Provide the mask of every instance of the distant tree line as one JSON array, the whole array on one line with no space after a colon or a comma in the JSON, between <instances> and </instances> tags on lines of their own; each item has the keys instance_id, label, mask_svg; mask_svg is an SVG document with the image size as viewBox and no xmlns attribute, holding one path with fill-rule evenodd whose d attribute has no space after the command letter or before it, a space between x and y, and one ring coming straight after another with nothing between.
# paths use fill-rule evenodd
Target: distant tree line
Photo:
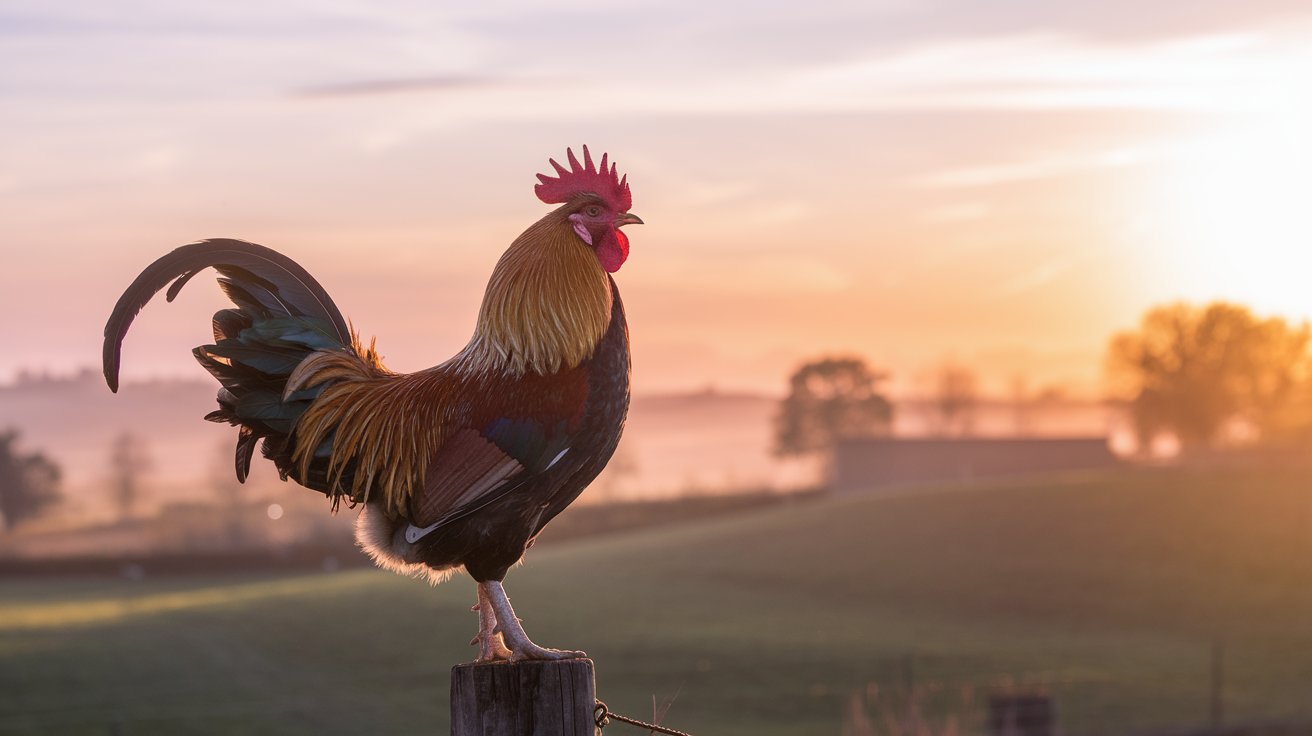
<instances>
[{"instance_id":1,"label":"distant tree line","mask_svg":"<svg viewBox=\"0 0 1312 736\"><path fill-rule=\"evenodd\" d=\"M826 451L839 439L891 435L895 407L880 386L889 376L871 367L864 359L853 356L825 356L801 364L789 378L789 390L775 418L774 453L780 456L796 456ZM934 431L941 435L970 435L974 429L974 416L978 401L976 375L968 369L947 361L934 373L929 405L933 412Z\"/></svg>"},{"instance_id":2,"label":"distant tree line","mask_svg":"<svg viewBox=\"0 0 1312 736\"><path fill-rule=\"evenodd\" d=\"M15 429L0 430L0 522L6 532L44 515L61 501L61 470L55 462L39 451L22 451L19 447L20 432ZM114 438L110 448L109 463L113 499L121 518L129 518L135 514L141 498L142 476L150 469L150 460L144 444L136 435L125 432Z\"/></svg>"},{"instance_id":3,"label":"distant tree line","mask_svg":"<svg viewBox=\"0 0 1312 736\"><path fill-rule=\"evenodd\" d=\"M1147 310L1137 328L1113 335L1105 362L1111 395L1127 405L1141 449L1150 448L1158 437L1173 437L1185 453L1247 443L1304 447L1312 443L1312 327L1277 317L1259 317L1245 306L1220 301L1202 305L1174 303ZM894 407L880 387L888 376L871 368L863 359L850 356L821 357L801 365L789 378L789 390L775 419L775 452L781 456L800 455L828 449L836 439L890 434ZM978 384L970 370L948 363L937 371L931 399L940 435L971 434Z\"/></svg>"}]
</instances>

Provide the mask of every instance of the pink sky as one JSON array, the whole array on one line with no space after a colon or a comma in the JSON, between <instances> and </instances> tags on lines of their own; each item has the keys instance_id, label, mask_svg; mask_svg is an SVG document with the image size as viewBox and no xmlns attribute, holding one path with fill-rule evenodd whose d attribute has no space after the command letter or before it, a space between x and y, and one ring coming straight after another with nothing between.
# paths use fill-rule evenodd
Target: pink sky
<instances>
[{"instance_id":1,"label":"pink sky","mask_svg":"<svg viewBox=\"0 0 1312 736\"><path fill-rule=\"evenodd\" d=\"M1111 2L1080 8L1045 2L658 3L520 2L491 9L402 2L164 4L131 0L124 3L58 2L0 11L0 231L8 264L0 275L0 381L27 367L65 371L98 363L100 332L118 293L151 259L179 244L211 236L241 237L280 249L313 271L364 334L376 334L391 367L409 371L441 361L464 345L490 267L515 235L547 210L532 194L534 175L569 145L608 151L631 178L635 210L649 223L632 231L632 257L617 277L629 307L638 392L718 386L778 391L798 360L828 352L856 352L892 372L897 388L912 392L945 359L969 365L999 394L1018 376L1036 389L1053 382L1096 393L1106 339L1160 301L1225 297L1302 319L1312 313L1306 278L1312 229L1302 213L1311 190L1312 13L1296 2ZM188 349L204 340L220 296L199 279L175 305L151 304L125 346L125 376L199 376Z\"/></svg>"}]
</instances>

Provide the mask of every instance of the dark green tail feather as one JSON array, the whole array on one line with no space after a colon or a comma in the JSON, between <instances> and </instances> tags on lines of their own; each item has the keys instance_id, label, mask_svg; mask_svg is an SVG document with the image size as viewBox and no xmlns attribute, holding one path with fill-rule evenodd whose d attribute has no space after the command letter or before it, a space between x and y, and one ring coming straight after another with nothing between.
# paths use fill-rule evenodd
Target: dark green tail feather
<instances>
[{"instance_id":1,"label":"dark green tail feather","mask_svg":"<svg viewBox=\"0 0 1312 736\"><path fill-rule=\"evenodd\" d=\"M156 293L173 282L166 296L170 302L190 278L203 269L212 267L231 279L239 280L238 271L250 274L282 296L282 302L293 315L316 318L328 323L342 346L351 345L350 331L345 320L326 292L308 272L289 258L269 248L240 240L214 239L183 246L153 262L131 284L118 301L106 325L103 352L104 373L111 390L117 391L121 344L135 316Z\"/></svg>"},{"instance_id":2,"label":"dark green tail feather","mask_svg":"<svg viewBox=\"0 0 1312 736\"><path fill-rule=\"evenodd\" d=\"M215 343L194 348L195 357L222 385L218 395L219 408L204 417L209 420L239 427L234 464L239 480L245 481L257 441L263 439L263 455L274 461L284 479L292 473L290 434L295 422L324 387L299 391L283 400L283 391L290 373L303 358L317 349L351 349L350 331L342 315L324 289L300 265L273 250L245 241L218 239L183 246L150 264L124 292L106 325L103 357L105 378L111 389L117 391L121 344L136 314L159 290L173 282L165 295L170 302L193 275L210 266L220 272L220 286L236 307L219 310L212 319ZM308 479L297 479L313 488L324 484Z\"/></svg>"}]
</instances>

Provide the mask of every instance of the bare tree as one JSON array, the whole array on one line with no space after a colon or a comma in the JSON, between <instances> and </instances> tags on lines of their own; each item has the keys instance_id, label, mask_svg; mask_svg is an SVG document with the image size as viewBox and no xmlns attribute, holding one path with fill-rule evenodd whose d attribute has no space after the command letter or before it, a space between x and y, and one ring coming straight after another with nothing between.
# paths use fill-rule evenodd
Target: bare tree
<instances>
[{"instance_id":1,"label":"bare tree","mask_svg":"<svg viewBox=\"0 0 1312 736\"><path fill-rule=\"evenodd\" d=\"M1028 435L1033 431L1032 420L1033 399L1030 393L1028 378L1022 374L1017 374L1012 377L1010 384L1013 415L1013 433L1018 436Z\"/></svg>"},{"instance_id":2,"label":"bare tree","mask_svg":"<svg viewBox=\"0 0 1312 736\"><path fill-rule=\"evenodd\" d=\"M40 516L60 500L59 483L61 474L57 465L39 452L20 453L17 447L19 434L17 430L10 429L0 433L0 511L6 531L11 531L20 524Z\"/></svg>"},{"instance_id":3,"label":"bare tree","mask_svg":"<svg viewBox=\"0 0 1312 736\"><path fill-rule=\"evenodd\" d=\"M135 514L142 497L142 484L145 474L149 472L152 466L152 462L143 441L136 435L125 430L113 439L110 455L110 466L114 499L119 511L121 518L129 518Z\"/></svg>"},{"instance_id":4,"label":"bare tree","mask_svg":"<svg viewBox=\"0 0 1312 736\"><path fill-rule=\"evenodd\" d=\"M775 453L782 456L806 454L831 447L835 440L846 437L886 434L891 430L892 405L879 390L879 383L887 377L870 369L864 360L854 357L826 357L804 364L795 371L789 379L790 391L782 403L776 419Z\"/></svg>"},{"instance_id":5,"label":"bare tree","mask_svg":"<svg viewBox=\"0 0 1312 736\"><path fill-rule=\"evenodd\" d=\"M939 422L939 432L946 435L951 434L968 435L973 432L974 421L977 404L977 382L975 374L966 368L950 363L944 363L937 373L934 400L934 404Z\"/></svg>"}]
</instances>

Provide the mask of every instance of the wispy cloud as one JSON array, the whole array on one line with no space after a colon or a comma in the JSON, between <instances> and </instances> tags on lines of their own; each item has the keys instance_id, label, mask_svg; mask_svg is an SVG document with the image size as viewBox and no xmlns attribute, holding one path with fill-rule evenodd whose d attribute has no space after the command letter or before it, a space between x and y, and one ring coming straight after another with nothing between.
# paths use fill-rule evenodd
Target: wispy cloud
<instances>
[{"instance_id":1,"label":"wispy cloud","mask_svg":"<svg viewBox=\"0 0 1312 736\"><path fill-rule=\"evenodd\" d=\"M552 67L551 76L527 84L480 73L413 77L384 77L371 81L309 85L297 88L297 96L310 97L442 92L461 101L434 113L446 122L509 119L570 120L644 116L780 115L868 112L1007 110L1157 110L1239 112L1285 104L1290 95L1312 86L1312 53L1287 39L1252 33L1108 45L1049 33L930 42L893 51L878 51L860 61L802 63L784 71L773 67L726 68L679 75L643 68L632 70L633 82L619 83L620 71L581 65L589 58L564 57ZM1019 170L989 175L1030 178L1043 173ZM511 58L507 68L527 68L531 60ZM1124 152L1112 152L1113 164Z\"/></svg>"},{"instance_id":2,"label":"wispy cloud","mask_svg":"<svg viewBox=\"0 0 1312 736\"><path fill-rule=\"evenodd\" d=\"M1074 258L1062 257L1041 262L1027 269L1022 270L1012 278L997 285L992 292L993 296L998 297L1011 296L1035 290L1051 283L1074 268L1078 261Z\"/></svg>"},{"instance_id":3,"label":"wispy cloud","mask_svg":"<svg viewBox=\"0 0 1312 736\"><path fill-rule=\"evenodd\" d=\"M751 294L770 297L783 297L789 295L814 295L839 291L852 286L852 277L822 258L811 255L778 253L741 256L727 258L718 254L707 254L694 258L667 256L647 264L646 271L638 277L647 282L661 283L665 288L696 291L711 290L719 293L736 295Z\"/></svg>"},{"instance_id":4,"label":"wispy cloud","mask_svg":"<svg viewBox=\"0 0 1312 736\"><path fill-rule=\"evenodd\" d=\"M1172 143L1156 146L1125 147L1087 153L1059 152L1003 163L947 169L917 176L911 183L915 186L930 188L960 188L983 187L1079 173L1092 169L1116 168L1140 164L1167 157L1176 146Z\"/></svg>"},{"instance_id":5,"label":"wispy cloud","mask_svg":"<svg viewBox=\"0 0 1312 736\"><path fill-rule=\"evenodd\" d=\"M929 43L891 54L882 54L859 61L800 71L789 86L789 96L819 104L826 100L846 99L850 106L867 109L1082 109L1086 108L1234 110L1272 101L1266 97L1312 75L1312 56L1296 45L1253 31L1243 34L1149 41L1136 44L1100 44L1076 38L1050 34L1030 34ZM1291 54L1302 57L1304 64L1291 63Z\"/></svg>"},{"instance_id":6,"label":"wispy cloud","mask_svg":"<svg viewBox=\"0 0 1312 736\"><path fill-rule=\"evenodd\" d=\"M291 90L289 96L295 98L349 97L404 93L426 93L476 89L487 89L513 84L508 80L499 78L469 75L434 75L404 78L377 79L313 85Z\"/></svg>"},{"instance_id":7,"label":"wispy cloud","mask_svg":"<svg viewBox=\"0 0 1312 736\"><path fill-rule=\"evenodd\" d=\"M976 221L985 218L989 213L990 208L986 203L973 201L944 204L927 209L921 215L920 219L925 222L934 223L955 223Z\"/></svg>"}]
</instances>

